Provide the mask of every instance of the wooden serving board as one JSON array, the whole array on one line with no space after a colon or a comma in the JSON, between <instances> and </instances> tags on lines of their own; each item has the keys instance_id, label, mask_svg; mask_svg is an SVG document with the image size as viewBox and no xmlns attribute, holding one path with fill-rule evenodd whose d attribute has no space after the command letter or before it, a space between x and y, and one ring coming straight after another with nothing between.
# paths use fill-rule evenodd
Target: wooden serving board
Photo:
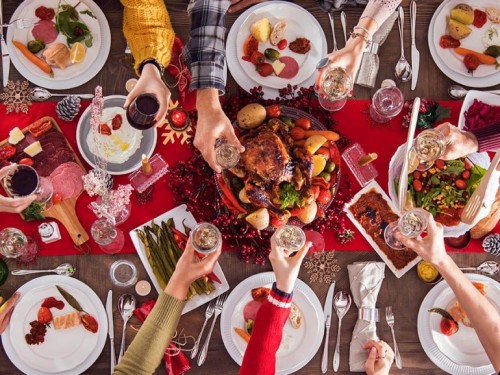
<instances>
[{"instance_id":1,"label":"wooden serving board","mask_svg":"<svg viewBox=\"0 0 500 375\"><path fill-rule=\"evenodd\" d=\"M83 190L75 196L70 198L64 199L59 203L50 207L42 212L42 215L47 218L53 218L57 220L65 227L76 246L79 246L89 240L89 236L81 224L76 213L76 201L83 191ZM57 131L64 135L54 118L46 116L21 129L24 134L28 133L30 127L34 124L50 120ZM72 152L76 163L86 172L85 168L77 154L69 143L67 139L65 138L67 146ZM8 138L0 142L0 145L8 144Z\"/></svg>"}]
</instances>

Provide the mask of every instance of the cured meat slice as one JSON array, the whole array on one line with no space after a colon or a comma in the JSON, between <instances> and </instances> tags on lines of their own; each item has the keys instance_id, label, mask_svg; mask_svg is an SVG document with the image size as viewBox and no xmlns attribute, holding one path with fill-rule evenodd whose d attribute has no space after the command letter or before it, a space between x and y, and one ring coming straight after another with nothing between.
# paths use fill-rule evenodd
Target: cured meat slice
<instances>
[{"instance_id":1,"label":"cured meat slice","mask_svg":"<svg viewBox=\"0 0 500 375\"><path fill-rule=\"evenodd\" d=\"M58 36L58 31L56 30L56 26L54 22L47 20L41 20L32 28L32 33L35 39L38 39L43 41L47 44L54 42Z\"/></svg>"},{"instance_id":2,"label":"cured meat slice","mask_svg":"<svg viewBox=\"0 0 500 375\"><path fill-rule=\"evenodd\" d=\"M243 314L245 321L251 320L255 321L258 311L262 305L263 304L262 302L254 301L252 300L246 304L243 310Z\"/></svg>"},{"instance_id":3,"label":"cured meat slice","mask_svg":"<svg viewBox=\"0 0 500 375\"><path fill-rule=\"evenodd\" d=\"M82 177L85 173L79 165L73 162L67 162L60 165L50 174L49 178L52 183L54 192L61 194L63 199L66 199L77 196L83 189L83 184Z\"/></svg>"},{"instance_id":4,"label":"cured meat slice","mask_svg":"<svg viewBox=\"0 0 500 375\"><path fill-rule=\"evenodd\" d=\"M294 58L288 56L284 56L279 58L279 61L286 65L285 66L284 69L280 72L279 77L287 79L291 79L297 75L299 70L299 66L297 62Z\"/></svg>"}]
</instances>

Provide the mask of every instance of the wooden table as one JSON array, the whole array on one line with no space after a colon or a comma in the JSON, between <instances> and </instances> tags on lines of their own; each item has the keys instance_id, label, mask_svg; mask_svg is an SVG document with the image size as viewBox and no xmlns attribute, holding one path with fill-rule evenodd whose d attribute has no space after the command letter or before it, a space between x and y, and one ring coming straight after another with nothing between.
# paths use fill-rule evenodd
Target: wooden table
<instances>
[{"instance_id":1,"label":"wooden table","mask_svg":"<svg viewBox=\"0 0 500 375\"><path fill-rule=\"evenodd\" d=\"M420 304L430 288L419 280L412 270L400 281L388 270L378 298L378 307L390 305L394 307L396 319L396 334L405 369L399 371L394 367L394 373L415 374L438 374L443 373L428 359L420 345L417 333L417 315ZM103 0L98 3L107 16L112 36L111 51L105 66L99 74L88 83L67 92L93 92L96 84L103 85L104 95L125 94L124 83L135 74L124 58L125 41L121 30L122 22L122 7L118 0ZM119 295L125 292L133 292L133 288L123 289L113 287L108 275L109 267L114 260L121 258L131 260L138 266L140 279L148 279L137 255L110 255L39 257L35 268L53 268L64 262L70 262L78 267L75 277L92 287L104 303L109 288L113 289L115 307ZM427 29L434 11L441 1L431 0L418 3L417 32L417 43L421 56L421 66L417 90L411 92L409 83L400 86L406 98L417 96L430 96L434 99L447 99L447 88L453 82L443 75L432 61L427 44ZM236 374L239 368L227 353L220 337L220 326L216 325L206 362L200 369L194 362L190 374ZM270 266L263 267L243 264L234 253L223 253L220 262L231 288L253 274L271 270ZM387 46L399 46L399 37L396 26L380 52L381 62L377 85L385 78L393 78L393 68L399 56L399 48L391 48ZM337 275L337 290L348 289L347 265L357 261L376 260L381 259L373 252L342 252L336 254L342 269ZM348 351L351 334L357 315L356 310L353 306L346 316L342 326L340 374L348 374ZM186 40L190 23L185 12L187 1L171 0L168 5L174 29ZM189 335L197 336L204 318L204 308L185 314L178 325ZM299 2L317 18L325 30L330 50L332 46L330 29L327 16L318 8L314 0L305 0ZM459 265L467 266L476 265L485 260L495 258L486 254L454 253L453 257ZM109 373L110 350L108 341L98 361L85 373L90 374ZM34 276L10 276L0 291L3 296L8 296ZM303 374L320 374L321 349L307 366L297 373ZM0 374L19 374L2 350L0 354ZM309 284L323 305L326 296L327 284ZM392 344L389 327L383 321L378 324L378 332L381 338ZM5 20L9 19L19 1L5 0L3 7ZM115 310L115 341L117 351L121 337L121 318ZM352 27L361 14L361 9L348 9L347 26ZM330 360L333 356L337 318L333 317L330 339ZM357 98L369 98L374 91L356 86L355 93ZM409 57L409 21L405 29L406 52ZM343 45L340 22L336 22L339 45ZM129 327L127 334L127 344L134 338L135 331ZM10 79L22 79L12 65ZM137 302L142 303L157 295L153 293L147 297L139 297ZM299 277L307 282L306 270L302 270ZM231 15L228 20L229 27L238 15ZM408 0L403 2L408 20ZM165 374L161 365L155 373ZM9 261L9 268L14 268L16 263ZM5 215L0 213L3 227ZM137 324L138 320L134 317L131 324ZM329 373L334 373L330 366Z\"/></svg>"}]
</instances>

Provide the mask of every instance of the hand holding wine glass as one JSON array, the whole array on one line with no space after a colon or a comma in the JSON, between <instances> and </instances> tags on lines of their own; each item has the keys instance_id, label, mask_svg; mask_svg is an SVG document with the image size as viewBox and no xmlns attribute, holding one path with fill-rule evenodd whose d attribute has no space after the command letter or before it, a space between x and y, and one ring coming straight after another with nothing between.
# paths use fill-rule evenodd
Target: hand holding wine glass
<instances>
[{"instance_id":1,"label":"hand holding wine glass","mask_svg":"<svg viewBox=\"0 0 500 375\"><path fill-rule=\"evenodd\" d=\"M21 212L33 202L36 198L36 194L32 194L27 196L21 197L17 197L13 198L0 195L0 212L17 213ZM4 179L8 175L11 173L13 166L6 166L0 170L0 181Z\"/></svg>"},{"instance_id":2,"label":"hand holding wine glass","mask_svg":"<svg viewBox=\"0 0 500 375\"><path fill-rule=\"evenodd\" d=\"M441 133L444 137L446 146L441 159L447 160L451 160L468 155L478 151L478 142L476 138L472 133L463 131L457 127L448 122L436 126L435 130Z\"/></svg>"}]
</instances>

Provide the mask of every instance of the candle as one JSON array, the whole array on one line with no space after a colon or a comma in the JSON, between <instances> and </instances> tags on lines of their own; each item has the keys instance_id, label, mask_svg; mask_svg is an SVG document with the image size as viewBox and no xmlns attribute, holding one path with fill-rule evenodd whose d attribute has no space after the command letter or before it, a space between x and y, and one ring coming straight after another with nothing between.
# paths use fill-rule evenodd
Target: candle
<instances>
[{"instance_id":1,"label":"candle","mask_svg":"<svg viewBox=\"0 0 500 375\"><path fill-rule=\"evenodd\" d=\"M153 173L152 168L146 155L144 154L142 154L142 170L144 174L145 175L149 175Z\"/></svg>"},{"instance_id":2,"label":"candle","mask_svg":"<svg viewBox=\"0 0 500 375\"><path fill-rule=\"evenodd\" d=\"M130 79L126 81L125 87L127 92L131 92L136 85L138 81L137 79L133 78Z\"/></svg>"},{"instance_id":3,"label":"candle","mask_svg":"<svg viewBox=\"0 0 500 375\"><path fill-rule=\"evenodd\" d=\"M187 114L184 110L180 108L175 108L172 112L170 116L171 124L172 127L176 129L184 129L187 123Z\"/></svg>"},{"instance_id":4,"label":"candle","mask_svg":"<svg viewBox=\"0 0 500 375\"><path fill-rule=\"evenodd\" d=\"M138 295L140 296L144 296L148 295L151 291L151 286L149 282L145 280L140 280L142 281L137 282L135 286L135 290Z\"/></svg>"}]
</instances>

